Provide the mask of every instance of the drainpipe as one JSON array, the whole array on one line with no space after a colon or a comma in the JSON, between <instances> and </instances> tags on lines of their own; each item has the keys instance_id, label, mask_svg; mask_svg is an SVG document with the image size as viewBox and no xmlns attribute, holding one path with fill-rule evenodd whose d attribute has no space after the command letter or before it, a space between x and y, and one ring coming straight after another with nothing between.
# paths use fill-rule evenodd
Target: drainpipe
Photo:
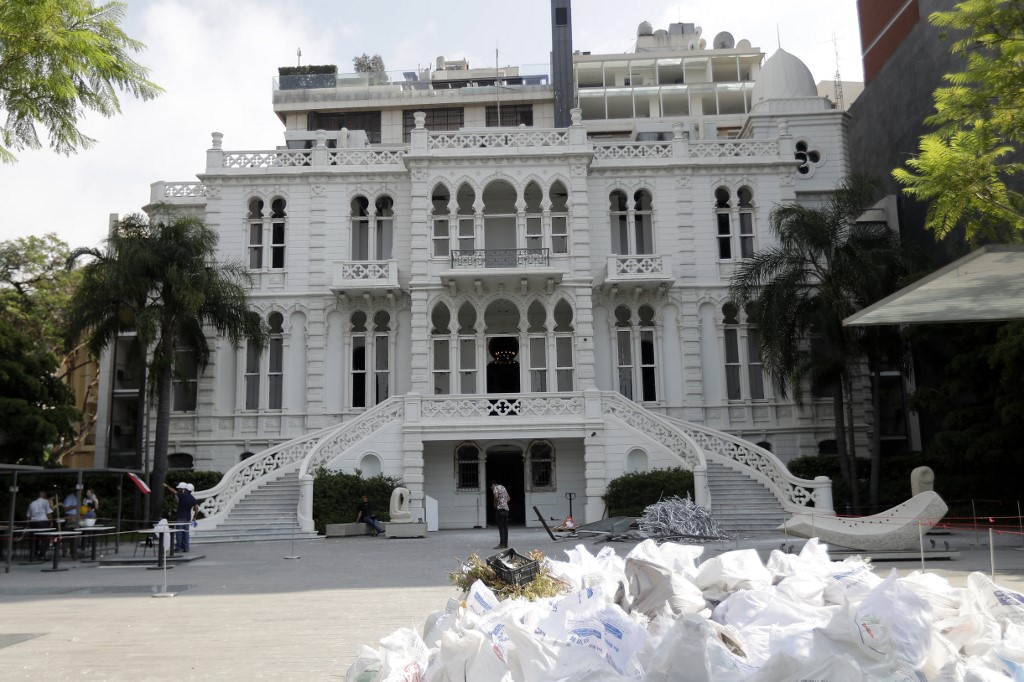
<instances>
[{"instance_id":1,"label":"drainpipe","mask_svg":"<svg viewBox=\"0 0 1024 682\"><path fill-rule=\"evenodd\" d=\"M313 476L306 474L300 474L299 479L299 498L297 511L298 523L301 531L307 533L314 532L315 528L312 517L313 497Z\"/></svg>"}]
</instances>

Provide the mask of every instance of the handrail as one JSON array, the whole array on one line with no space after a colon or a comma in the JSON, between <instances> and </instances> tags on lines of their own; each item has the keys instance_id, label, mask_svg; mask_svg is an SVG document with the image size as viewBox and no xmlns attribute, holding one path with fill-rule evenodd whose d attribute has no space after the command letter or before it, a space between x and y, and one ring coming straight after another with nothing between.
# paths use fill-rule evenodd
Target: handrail
<instances>
[{"instance_id":1,"label":"handrail","mask_svg":"<svg viewBox=\"0 0 1024 682\"><path fill-rule=\"evenodd\" d=\"M691 469L706 465L703 450L685 431L671 421L646 409L616 392L601 392L601 410L603 414L615 416L623 420L630 426L662 444L685 462Z\"/></svg>"},{"instance_id":2,"label":"handrail","mask_svg":"<svg viewBox=\"0 0 1024 682\"><path fill-rule=\"evenodd\" d=\"M305 455L299 467L299 478L310 476L321 466L332 460L339 454L353 445L371 436L386 425L403 417L405 412L405 396L393 396L383 402L369 409L352 420L347 421L336 427L333 432L323 435Z\"/></svg>"},{"instance_id":3,"label":"handrail","mask_svg":"<svg viewBox=\"0 0 1024 682\"><path fill-rule=\"evenodd\" d=\"M774 454L741 438L707 427L669 417L664 418L676 424L705 452L722 457L744 468L765 484L787 511L807 511L811 503L816 514L834 514L831 492L831 481L827 479L819 480L803 479L792 474L781 460Z\"/></svg>"},{"instance_id":4,"label":"handrail","mask_svg":"<svg viewBox=\"0 0 1024 682\"><path fill-rule=\"evenodd\" d=\"M227 471L216 485L211 488L193 493L199 504L199 509L207 519L225 512L235 501L239 493L246 489L256 481L278 473L301 461L322 437L340 426L336 424L331 426L284 442L240 462Z\"/></svg>"}]
</instances>

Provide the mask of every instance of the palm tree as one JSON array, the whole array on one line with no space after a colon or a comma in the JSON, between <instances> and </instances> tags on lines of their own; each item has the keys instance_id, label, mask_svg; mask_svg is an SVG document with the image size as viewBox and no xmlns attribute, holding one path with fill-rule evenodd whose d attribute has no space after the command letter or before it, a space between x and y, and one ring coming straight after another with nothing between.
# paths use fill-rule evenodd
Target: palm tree
<instances>
[{"instance_id":1,"label":"palm tree","mask_svg":"<svg viewBox=\"0 0 1024 682\"><path fill-rule=\"evenodd\" d=\"M149 390L157 402L151 489L162 490L166 478L173 376L179 369L179 349L188 351L201 371L207 366L211 351L208 333L227 337L236 348L245 340L263 347L268 334L258 314L249 309L248 294L251 279L241 263L218 263L215 259L217 236L198 216L177 216L161 206L158 212L167 219L155 222L135 214L121 221L109 237L104 252L77 251L72 258L87 254L96 257L83 268L82 283L74 296L69 332L73 335L88 334L90 349L100 353L121 333L134 332L143 358L148 357ZM157 518L163 498L154 494L150 501L151 518Z\"/></svg>"},{"instance_id":2,"label":"palm tree","mask_svg":"<svg viewBox=\"0 0 1024 682\"><path fill-rule=\"evenodd\" d=\"M852 420L852 381L872 345L867 343L862 328L842 326L843 319L896 289L893 274L903 270L903 257L898 235L884 223L856 221L873 204L876 185L865 177L854 175L844 180L815 207L793 204L777 205L770 214L770 227L778 243L757 252L738 267L729 283L732 300L747 310L750 321L757 326L763 365L785 397L790 391L799 405L807 382L817 392L830 393L833 400L836 440L841 476L849 487L854 510L859 508L853 432L847 441L847 420ZM879 465L877 448L872 459L873 471Z\"/></svg>"}]
</instances>

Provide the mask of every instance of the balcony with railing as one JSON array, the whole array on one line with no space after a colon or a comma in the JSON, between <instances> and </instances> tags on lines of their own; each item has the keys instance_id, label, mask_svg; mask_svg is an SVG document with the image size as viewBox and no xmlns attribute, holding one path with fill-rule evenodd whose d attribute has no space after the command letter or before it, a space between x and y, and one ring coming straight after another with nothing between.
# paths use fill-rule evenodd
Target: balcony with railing
<instances>
[{"instance_id":1,"label":"balcony with railing","mask_svg":"<svg viewBox=\"0 0 1024 682\"><path fill-rule=\"evenodd\" d=\"M470 286L475 287L483 284L513 287L525 285L535 287L540 287L560 283L564 272L562 268L552 264L550 250L546 248L488 248L483 249L473 249L451 250L450 268L440 273L442 282L446 284L453 283L460 287Z\"/></svg>"},{"instance_id":2,"label":"balcony with railing","mask_svg":"<svg viewBox=\"0 0 1024 682\"><path fill-rule=\"evenodd\" d=\"M333 293L352 295L375 292L385 292L399 288L397 259L372 261L368 260L351 260L334 262L332 283L330 288Z\"/></svg>"},{"instance_id":3,"label":"balcony with railing","mask_svg":"<svg viewBox=\"0 0 1024 682\"><path fill-rule=\"evenodd\" d=\"M639 288L649 290L668 289L674 282L668 257L658 254L640 254L636 255L608 255L607 260L607 272L604 283L605 290L615 287L628 290Z\"/></svg>"}]
</instances>

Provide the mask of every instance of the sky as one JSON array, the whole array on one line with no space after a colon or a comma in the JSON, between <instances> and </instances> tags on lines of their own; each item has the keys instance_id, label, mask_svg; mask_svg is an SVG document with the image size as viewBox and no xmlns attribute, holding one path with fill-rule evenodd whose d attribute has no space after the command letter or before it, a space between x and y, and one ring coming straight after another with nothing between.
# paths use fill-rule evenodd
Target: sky
<instances>
[{"instance_id":1,"label":"sky","mask_svg":"<svg viewBox=\"0 0 1024 682\"><path fill-rule=\"evenodd\" d=\"M429 66L441 55L449 59L467 59L471 67L493 65L497 48L501 65L547 64L550 50L550 0L519 0L513 4L460 0L391 0L357 4L347 0L128 0L124 31L147 46L135 60L150 69L150 78L167 92L146 103L122 95L122 114L109 119L94 115L82 119L81 130L97 140L95 146L68 157L44 150L16 152L17 164L0 164L1 240L54 232L73 248L100 245L106 234L109 214L137 213L149 200L149 184L158 181L193 181L203 169L213 130L224 134L224 150L269 150L283 143L283 127L272 109L272 82L279 66L295 65L301 47L301 64L336 64L341 72L352 71L353 56L380 53L389 72ZM573 4L573 49L601 54L632 52L638 23L647 20L658 30L678 21L699 25L709 43L718 32L729 31L737 41L744 38L770 55L780 46L806 62L816 81L832 80L838 67L844 81L863 80L855 0L628 0L576 0Z\"/></svg>"}]
</instances>

